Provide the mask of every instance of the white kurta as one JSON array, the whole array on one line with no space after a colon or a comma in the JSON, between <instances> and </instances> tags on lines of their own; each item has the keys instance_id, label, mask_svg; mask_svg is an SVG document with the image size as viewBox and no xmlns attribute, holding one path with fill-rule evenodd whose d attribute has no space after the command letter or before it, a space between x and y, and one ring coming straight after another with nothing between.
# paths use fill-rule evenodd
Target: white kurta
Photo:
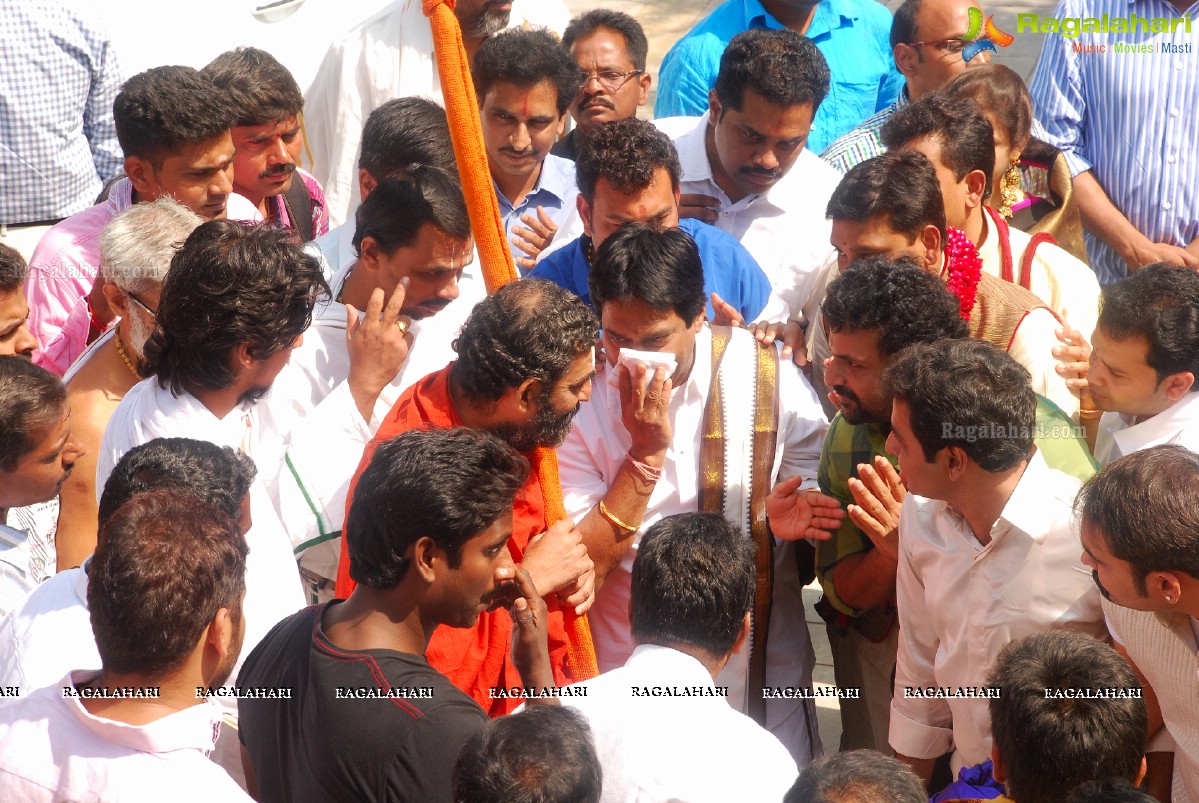
<instances>
[{"instance_id":1,"label":"white kurta","mask_svg":"<svg viewBox=\"0 0 1199 803\"><path fill-rule=\"evenodd\" d=\"M1078 330L1089 340L1097 322L1099 306L1100 287L1094 273L1087 265L1056 245L1043 243L1035 250L1030 273L1030 290L1073 327ZM985 238L978 250L985 272L1001 279L1003 262L996 228L989 215L983 212ZM1016 228L1009 227L1013 277L1019 281L1021 260L1031 239L1030 235Z\"/></svg>"},{"instance_id":2,"label":"white kurta","mask_svg":"<svg viewBox=\"0 0 1199 803\"><path fill-rule=\"evenodd\" d=\"M0 620L0 676L9 685L17 685L20 696L26 696L37 689L55 683L73 668L100 670L101 663L92 628L87 600L88 575L82 566L58 573L37 587L21 604Z\"/></svg>"},{"instance_id":3,"label":"white kurta","mask_svg":"<svg viewBox=\"0 0 1199 803\"><path fill-rule=\"evenodd\" d=\"M704 140L710 117L707 112L700 118L677 117L656 120L655 124L672 139L678 152L682 169L681 193L711 196L720 202L715 225L738 239L759 264L770 280L775 294L787 305L790 318L801 320L813 310L809 302L830 265L836 263L836 253L830 242L831 222L825 217L828 202L842 175L811 151L804 149L788 172L764 193L748 196L733 204L715 182Z\"/></svg>"},{"instance_id":4,"label":"white kurta","mask_svg":"<svg viewBox=\"0 0 1199 803\"><path fill-rule=\"evenodd\" d=\"M776 737L745 715L734 710L727 699L719 696L668 696L662 692L716 694L712 677L698 660L675 649L647 644L638 646L624 666L570 687L584 691L585 696L563 696L561 704L579 711L588 719L603 772L602 803L668 803L673 800L694 803L725 803L736 800L779 801L797 778L796 763Z\"/></svg>"},{"instance_id":5,"label":"white kurta","mask_svg":"<svg viewBox=\"0 0 1199 803\"><path fill-rule=\"evenodd\" d=\"M246 536L249 552L246 567L246 594L243 606L245 619L245 637L237 668L272 626L304 606L305 600L290 544L266 489L278 470L281 458L281 445L264 438L257 408L238 408L219 420L195 397L186 393L176 398L168 389L161 389L153 376L137 384L127 393L110 418L100 447L96 485L98 498L118 460L132 448L159 437L185 437L239 449L254 459L259 472L250 490L252 525Z\"/></svg>"},{"instance_id":6,"label":"white kurta","mask_svg":"<svg viewBox=\"0 0 1199 803\"><path fill-rule=\"evenodd\" d=\"M945 503L910 494L904 499L899 522L899 555L896 592L900 633L889 734L890 744L898 753L915 758L936 758L953 748L952 771L989 759L992 739L986 698L912 697L907 689L984 687L996 656L1007 643L1033 633L1057 630L1073 630L1107 638L1098 589L1080 559L1082 549L1072 503L1081 483L1076 479L1047 467L1039 451L1034 454L991 531L987 547L977 540L964 518Z\"/></svg>"},{"instance_id":7,"label":"white kurta","mask_svg":"<svg viewBox=\"0 0 1199 803\"><path fill-rule=\"evenodd\" d=\"M487 295L476 263L465 269L459 284L459 297L436 315L413 322L409 331L414 335L413 346L398 375L381 391L369 422L359 412L347 384L351 362L346 343L346 307L335 301L317 306L302 345L293 351L290 361L273 384L270 396L259 405L263 424L272 437L287 441L287 461L270 491L281 520L302 566L325 578L334 579L340 552L340 538L350 481L372 436L405 389L425 376L443 368L456 357L451 345L475 304ZM321 260L335 297L356 260L352 247L352 227L347 224L305 247Z\"/></svg>"},{"instance_id":8,"label":"white kurta","mask_svg":"<svg viewBox=\"0 0 1199 803\"><path fill-rule=\"evenodd\" d=\"M590 402L583 405L558 453L562 489L568 515L577 522L605 495L632 443L622 423L618 388L611 381L613 373L605 363L599 368ZM650 498L642 524L643 531L665 516L698 510L699 465L703 415L711 384L712 333L706 325L696 337L694 366L687 382L673 391L670 405L673 439L662 474ZM766 656L766 684L772 686L810 686L815 659L803 612L802 595L795 566L794 543L775 540L775 582ZM809 383L789 359L780 359L778 380L780 399L779 425L773 474L777 480L801 474L804 487L816 487L815 476L827 423ZM601 672L622 666L634 650L627 610L633 564L640 538L640 531L620 564L608 576L589 615ZM818 736L806 720L800 701L767 701L767 728L785 744L801 766L820 751ZM735 337L747 337L745 330L733 330Z\"/></svg>"},{"instance_id":9,"label":"white kurta","mask_svg":"<svg viewBox=\"0 0 1199 803\"><path fill-rule=\"evenodd\" d=\"M419 0L397 0L352 29L331 45L305 94L305 127L314 162L312 172L325 190L332 225L341 225L360 201L357 164L362 128L371 112L389 100L410 96L424 96L444 106L433 50L432 30ZM570 18L562 0L514 0L509 27L546 26L560 35Z\"/></svg>"}]
</instances>

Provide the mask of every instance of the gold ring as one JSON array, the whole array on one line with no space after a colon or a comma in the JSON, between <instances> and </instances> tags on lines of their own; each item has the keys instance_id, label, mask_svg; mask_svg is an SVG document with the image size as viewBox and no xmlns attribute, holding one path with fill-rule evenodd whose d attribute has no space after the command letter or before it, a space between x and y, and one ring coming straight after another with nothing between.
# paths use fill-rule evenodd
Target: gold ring
<instances>
[{"instance_id":1,"label":"gold ring","mask_svg":"<svg viewBox=\"0 0 1199 803\"><path fill-rule=\"evenodd\" d=\"M396 327L400 330L402 336L403 335L407 334L410 328L411 324L408 320L398 319L395 322Z\"/></svg>"}]
</instances>

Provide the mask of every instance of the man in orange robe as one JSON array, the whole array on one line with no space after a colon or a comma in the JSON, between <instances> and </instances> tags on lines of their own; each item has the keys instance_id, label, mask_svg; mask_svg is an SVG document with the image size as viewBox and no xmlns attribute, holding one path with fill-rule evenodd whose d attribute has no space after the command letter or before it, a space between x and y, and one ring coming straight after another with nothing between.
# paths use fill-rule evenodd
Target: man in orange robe
<instances>
[{"instance_id":1,"label":"man in orange robe","mask_svg":"<svg viewBox=\"0 0 1199 803\"><path fill-rule=\"evenodd\" d=\"M411 386L396 403L368 445L350 487L350 505L358 479L378 445L410 429L468 427L491 431L525 454L540 446L556 447L565 437L575 412L590 396L594 368L592 348L598 336L598 325L590 309L575 296L544 280L526 280L510 283L476 305L455 344L459 359ZM579 615L589 607L594 593L594 571L580 536L569 518L546 529L543 496L537 473L532 471L515 499L513 533L508 545L513 560L525 566L549 608L548 630L551 662L557 684L571 683L566 664L567 642L561 606L573 607ZM426 652L429 662L493 716L510 713L523 700L518 696L498 696L492 691L522 686L511 656L511 619L504 610L482 614L472 628L439 627L432 636ZM346 598L354 588L347 538L343 537L336 596Z\"/></svg>"}]
</instances>

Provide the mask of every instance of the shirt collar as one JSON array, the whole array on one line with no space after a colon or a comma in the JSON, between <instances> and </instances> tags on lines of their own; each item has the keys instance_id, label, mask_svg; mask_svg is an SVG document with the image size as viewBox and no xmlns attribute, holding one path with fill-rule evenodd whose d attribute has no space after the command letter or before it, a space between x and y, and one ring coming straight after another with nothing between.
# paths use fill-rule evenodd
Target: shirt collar
<instances>
[{"instance_id":1,"label":"shirt collar","mask_svg":"<svg viewBox=\"0 0 1199 803\"><path fill-rule=\"evenodd\" d=\"M1038 448L1030 458L1022 475L1000 514L999 521L1005 522L1025 534L1036 543L1042 543L1047 535L1044 525L1044 517L1043 513L1046 489L1051 486L1048 475L1049 469Z\"/></svg>"},{"instance_id":2,"label":"shirt collar","mask_svg":"<svg viewBox=\"0 0 1199 803\"><path fill-rule=\"evenodd\" d=\"M546 154L534 186L526 196L526 200L534 197L539 193L544 191L552 195L561 202L565 202L576 190L576 182L574 170L574 163L569 160L551 154ZM493 179L493 185L498 196L511 203L502 192Z\"/></svg>"},{"instance_id":3,"label":"shirt collar","mask_svg":"<svg viewBox=\"0 0 1199 803\"><path fill-rule=\"evenodd\" d=\"M675 141L676 150L679 156L683 181L707 181L715 183L712 170L706 150L706 134L710 119L710 111L705 111L693 128L680 136Z\"/></svg>"},{"instance_id":4,"label":"shirt collar","mask_svg":"<svg viewBox=\"0 0 1199 803\"><path fill-rule=\"evenodd\" d=\"M110 188L107 202L114 215L118 214L132 207L133 203L132 195L133 193L133 185L128 177L124 177L119 180Z\"/></svg>"},{"instance_id":5,"label":"shirt collar","mask_svg":"<svg viewBox=\"0 0 1199 803\"><path fill-rule=\"evenodd\" d=\"M640 644L635 649L625 665L636 672L640 678L654 677L678 686L695 686L714 687L715 683L712 676L699 660L679 650L654 644Z\"/></svg>"},{"instance_id":6,"label":"shirt collar","mask_svg":"<svg viewBox=\"0 0 1199 803\"><path fill-rule=\"evenodd\" d=\"M135 726L91 714L76 697L63 697L60 689L91 681L100 676L100 672L76 670L68 673L58 685L49 689L53 697L57 698L83 726L103 740L137 751L153 754L160 754L189 749L207 753L213 751L219 732L222 711L216 703L206 700L141 726Z\"/></svg>"},{"instance_id":7,"label":"shirt collar","mask_svg":"<svg viewBox=\"0 0 1199 803\"><path fill-rule=\"evenodd\" d=\"M1140 450L1164 444L1176 443L1184 431L1199 427L1199 392L1188 392L1184 397L1162 412L1146 420L1119 430L1113 433L1113 439L1118 446L1120 455L1128 455ZM1121 415L1121 420L1127 422L1132 418Z\"/></svg>"}]
</instances>

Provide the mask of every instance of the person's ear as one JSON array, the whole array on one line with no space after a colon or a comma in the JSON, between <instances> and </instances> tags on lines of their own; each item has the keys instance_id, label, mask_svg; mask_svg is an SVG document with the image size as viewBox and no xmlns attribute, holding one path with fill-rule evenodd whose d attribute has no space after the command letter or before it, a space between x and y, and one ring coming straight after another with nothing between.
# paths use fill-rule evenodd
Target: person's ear
<instances>
[{"instance_id":1,"label":"person's ear","mask_svg":"<svg viewBox=\"0 0 1199 803\"><path fill-rule=\"evenodd\" d=\"M992 771L992 777L1001 784L1005 783L1006 777L1006 770L998 746L993 739L991 750L991 757L993 766Z\"/></svg>"},{"instance_id":2,"label":"person's ear","mask_svg":"<svg viewBox=\"0 0 1199 803\"><path fill-rule=\"evenodd\" d=\"M986 197L986 185L989 178L983 170L971 170L965 177L965 181L967 193L967 204L968 208L973 209L981 206Z\"/></svg>"},{"instance_id":3,"label":"person's ear","mask_svg":"<svg viewBox=\"0 0 1199 803\"><path fill-rule=\"evenodd\" d=\"M360 200L365 201L368 196L379 185L376 180L365 168L359 168L359 178Z\"/></svg>"},{"instance_id":4,"label":"person's ear","mask_svg":"<svg viewBox=\"0 0 1199 803\"><path fill-rule=\"evenodd\" d=\"M412 568L424 582L429 583L435 581L437 571L435 565L439 549L433 539L427 536L422 536L407 550Z\"/></svg>"},{"instance_id":5,"label":"person's ear","mask_svg":"<svg viewBox=\"0 0 1199 803\"><path fill-rule=\"evenodd\" d=\"M155 172L152 164L144 158L136 156L127 156L124 161L124 172L129 179L135 191L141 196L157 196L158 188Z\"/></svg>"},{"instance_id":6,"label":"person's ear","mask_svg":"<svg viewBox=\"0 0 1199 803\"><path fill-rule=\"evenodd\" d=\"M568 113L563 111L558 123L556 133L555 140L561 139L565 133L565 129Z\"/></svg>"},{"instance_id":7,"label":"person's ear","mask_svg":"<svg viewBox=\"0 0 1199 803\"><path fill-rule=\"evenodd\" d=\"M964 475L969 463L969 458L965 450L957 445L942 448L937 454L937 461L941 463L947 477L951 481L956 481Z\"/></svg>"},{"instance_id":8,"label":"person's ear","mask_svg":"<svg viewBox=\"0 0 1199 803\"><path fill-rule=\"evenodd\" d=\"M1166 398L1172 402L1177 402L1186 396L1191 390L1195 381L1194 373L1187 371L1182 371L1169 376L1163 381L1161 386Z\"/></svg>"},{"instance_id":9,"label":"person's ear","mask_svg":"<svg viewBox=\"0 0 1199 803\"><path fill-rule=\"evenodd\" d=\"M590 238L594 238L591 219L591 207L581 192L576 197L576 207L583 226L584 234Z\"/></svg>"},{"instance_id":10,"label":"person's ear","mask_svg":"<svg viewBox=\"0 0 1199 803\"><path fill-rule=\"evenodd\" d=\"M710 114L709 125L714 127L719 120L722 108L715 89L714 88L709 91L709 110Z\"/></svg>"},{"instance_id":11,"label":"person's ear","mask_svg":"<svg viewBox=\"0 0 1199 803\"><path fill-rule=\"evenodd\" d=\"M359 246L360 258L365 266L371 270L378 270L382 254L377 241L374 237L368 236L363 238Z\"/></svg>"},{"instance_id":12,"label":"person's ear","mask_svg":"<svg viewBox=\"0 0 1199 803\"><path fill-rule=\"evenodd\" d=\"M129 301L126 293L110 281L105 281L101 289L107 303L110 308L117 317L126 318L129 316Z\"/></svg>"},{"instance_id":13,"label":"person's ear","mask_svg":"<svg viewBox=\"0 0 1199 803\"><path fill-rule=\"evenodd\" d=\"M220 662L234 649L237 636L237 628L233 620L232 614L228 608L222 606L217 612L207 629L205 637L205 645L212 650Z\"/></svg>"},{"instance_id":14,"label":"person's ear","mask_svg":"<svg viewBox=\"0 0 1199 803\"><path fill-rule=\"evenodd\" d=\"M523 381L518 388L516 394L516 401L521 414L530 415L535 412L542 392L543 385L541 380L531 378Z\"/></svg>"},{"instance_id":15,"label":"person's ear","mask_svg":"<svg viewBox=\"0 0 1199 803\"><path fill-rule=\"evenodd\" d=\"M893 49L893 57L898 71L906 77L910 77L915 74L917 64L919 56L916 48L904 43L898 43Z\"/></svg>"},{"instance_id":16,"label":"person's ear","mask_svg":"<svg viewBox=\"0 0 1199 803\"><path fill-rule=\"evenodd\" d=\"M652 81L652 76L647 72L643 72L639 79L639 95L638 106L643 106L647 104L649 91Z\"/></svg>"},{"instance_id":17,"label":"person's ear","mask_svg":"<svg viewBox=\"0 0 1199 803\"><path fill-rule=\"evenodd\" d=\"M730 655L740 653L744 648L748 641L752 628L752 612L747 612L744 617L733 645L730 651Z\"/></svg>"},{"instance_id":18,"label":"person's ear","mask_svg":"<svg viewBox=\"0 0 1199 803\"><path fill-rule=\"evenodd\" d=\"M689 327L692 332L698 334L701 330L706 320L706 308L692 321Z\"/></svg>"},{"instance_id":19,"label":"person's ear","mask_svg":"<svg viewBox=\"0 0 1199 803\"><path fill-rule=\"evenodd\" d=\"M237 368L244 370L252 367L256 361L252 353L253 348L251 343L247 342L241 342L236 345L233 352L233 359Z\"/></svg>"},{"instance_id":20,"label":"person's ear","mask_svg":"<svg viewBox=\"0 0 1199 803\"><path fill-rule=\"evenodd\" d=\"M934 267L939 264L942 256L942 245L940 232L934 224L926 224L920 232L919 240L924 250L924 259L926 267Z\"/></svg>"}]
</instances>

